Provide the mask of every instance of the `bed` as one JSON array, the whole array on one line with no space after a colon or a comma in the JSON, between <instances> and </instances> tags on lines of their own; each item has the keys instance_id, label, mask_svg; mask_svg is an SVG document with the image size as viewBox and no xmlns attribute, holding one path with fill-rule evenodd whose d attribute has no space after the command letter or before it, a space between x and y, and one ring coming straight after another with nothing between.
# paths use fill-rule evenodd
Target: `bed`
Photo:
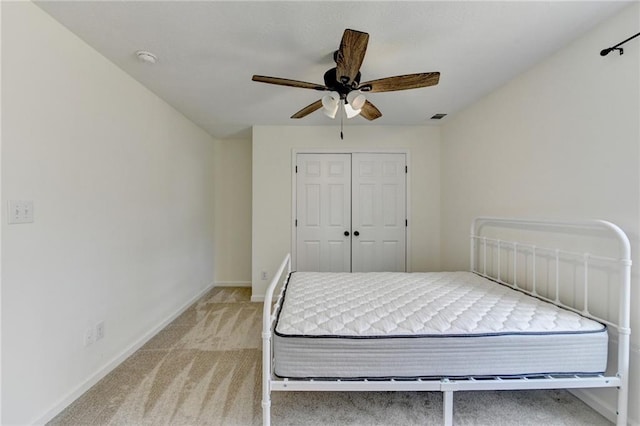
<instances>
[{"instance_id":1,"label":"bed","mask_svg":"<svg viewBox=\"0 0 640 426\"><path fill-rule=\"evenodd\" d=\"M453 424L453 393L457 391L615 387L618 393L617 425L626 425L629 340L630 249L627 237L617 226L605 221L570 223L482 217L473 221L470 240L470 271L424 273L338 273L292 272L290 255L286 256L265 294L263 330L263 424L270 424L271 391L443 391L443 417L445 426ZM610 333L617 342L617 361L608 367ZM553 247L531 243L535 238L554 243ZM615 255L593 254L603 247ZM526 239L516 241L514 235Z\"/></svg>"}]
</instances>

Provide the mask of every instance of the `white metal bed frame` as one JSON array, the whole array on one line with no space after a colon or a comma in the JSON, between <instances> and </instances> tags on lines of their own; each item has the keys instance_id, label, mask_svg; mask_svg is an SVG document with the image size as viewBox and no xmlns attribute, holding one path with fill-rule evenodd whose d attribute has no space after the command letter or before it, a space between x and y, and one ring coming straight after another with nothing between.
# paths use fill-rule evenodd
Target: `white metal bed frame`
<instances>
[{"instance_id":1,"label":"white metal bed frame","mask_svg":"<svg viewBox=\"0 0 640 426\"><path fill-rule=\"evenodd\" d=\"M480 217L473 220L470 237L471 271L480 275L600 322L617 331L618 337L617 371L615 375L539 375L517 378L510 377L448 378L401 380L291 380L273 375L273 346L272 335L278 311L281 306L285 280L291 272L291 255L287 254L267 289L264 300L263 321L263 380L263 422L265 426L271 423L271 391L439 391L443 393L443 409L444 425L453 425L453 393L457 391L547 389L597 388L614 387L618 389L616 425L627 426L628 383L630 334L630 274L631 262L630 243L625 233L617 225L601 220L578 222L558 222L535 220ZM574 229L604 232L619 242L620 258L614 258L541 247L526 243L489 238L478 235L481 227L488 224L500 226L535 227L551 231ZM589 267L592 261L603 262L613 265L620 270L618 309L618 319L614 321L598 317L589 311L588 285L589 281ZM560 281L558 271L559 256L574 257L582 262L584 269L582 291L582 309L563 303L560 299ZM555 259L555 298L546 297L538 293L535 262L542 252ZM522 286L517 285L518 250L532 254L533 276L530 285ZM507 282L499 276L503 266L500 253L505 250L514 254L506 258L513 268L513 282ZM497 247L497 259L491 259L493 263L497 262L497 277L487 272L487 247ZM482 266L478 264L479 253L483 253ZM279 292L273 297L278 286Z\"/></svg>"}]
</instances>

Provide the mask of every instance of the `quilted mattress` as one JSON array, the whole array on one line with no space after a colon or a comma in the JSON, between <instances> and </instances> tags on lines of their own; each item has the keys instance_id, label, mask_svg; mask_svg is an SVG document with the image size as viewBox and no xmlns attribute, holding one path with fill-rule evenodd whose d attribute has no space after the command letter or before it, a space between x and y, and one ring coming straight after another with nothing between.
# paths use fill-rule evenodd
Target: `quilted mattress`
<instances>
[{"instance_id":1,"label":"quilted mattress","mask_svg":"<svg viewBox=\"0 0 640 426\"><path fill-rule=\"evenodd\" d=\"M286 285L284 299L275 325L274 348L274 372L277 376L293 378L366 378L517 376L543 374L584 374L601 373L606 369L608 339L606 327L599 323L468 272L408 273L330 273L296 272L291 274Z\"/></svg>"}]
</instances>

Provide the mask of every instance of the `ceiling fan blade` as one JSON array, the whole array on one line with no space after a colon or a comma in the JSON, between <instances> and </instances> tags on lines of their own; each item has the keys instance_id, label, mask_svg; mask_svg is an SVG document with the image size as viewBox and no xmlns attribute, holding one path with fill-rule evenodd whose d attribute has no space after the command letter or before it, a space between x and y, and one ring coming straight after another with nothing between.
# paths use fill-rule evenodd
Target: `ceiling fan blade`
<instances>
[{"instance_id":1,"label":"ceiling fan blade","mask_svg":"<svg viewBox=\"0 0 640 426\"><path fill-rule=\"evenodd\" d=\"M371 102L367 100L363 106L360 115L366 119L371 121L376 119L382 116L382 114Z\"/></svg>"},{"instance_id":2,"label":"ceiling fan blade","mask_svg":"<svg viewBox=\"0 0 640 426\"><path fill-rule=\"evenodd\" d=\"M322 100L319 100L305 107L290 117L296 119L302 118L321 108L322 108Z\"/></svg>"},{"instance_id":3,"label":"ceiling fan blade","mask_svg":"<svg viewBox=\"0 0 640 426\"><path fill-rule=\"evenodd\" d=\"M305 82L301 81L282 78L257 75L253 75L252 80L254 81L272 84L293 87L312 89L323 91L328 90L326 86L314 83Z\"/></svg>"},{"instance_id":4,"label":"ceiling fan blade","mask_svg":"<svg viewBox=\"0 0 640 426\"><path fill-rule=\"evenodd\" d=\"M368 33L347 29L344 32L336 58L337 80L346 85L351 85L354 81L358 73L363 62L367 47L369 37Z\"/></svg>"},{"instance_id":5,"label":"ceiling fan blade","mask_svg":"<svg viewBox=\"0 0 640 426\"><path fill-rule=\"evenodd\" d=\"M364 92L384 92L395 91L419 88L432 86L438 84L440 73L438 72L431 72L429 73L421 73L404 75L385 78L370 81L362 83L358 88Z\"/></svg>"}]
</instances>

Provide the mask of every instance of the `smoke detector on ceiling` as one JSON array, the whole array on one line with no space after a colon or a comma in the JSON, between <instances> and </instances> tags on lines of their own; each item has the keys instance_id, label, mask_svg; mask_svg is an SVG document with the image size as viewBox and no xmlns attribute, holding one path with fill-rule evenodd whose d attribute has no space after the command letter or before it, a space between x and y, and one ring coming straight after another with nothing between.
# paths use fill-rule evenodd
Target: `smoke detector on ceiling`
<instances>
[{"instance_id":1,"label":"smoke detector on ceiling","mask_svg":"<svg viewBox=\"0 0 640 426\"><path fill-rule=\"evenodd\" d=\"M157 61L157 56L150 52L141 50L136 52L136 55L139 60L143 62L151 64L155 64Z\"/></svg>"}]
</instances>

